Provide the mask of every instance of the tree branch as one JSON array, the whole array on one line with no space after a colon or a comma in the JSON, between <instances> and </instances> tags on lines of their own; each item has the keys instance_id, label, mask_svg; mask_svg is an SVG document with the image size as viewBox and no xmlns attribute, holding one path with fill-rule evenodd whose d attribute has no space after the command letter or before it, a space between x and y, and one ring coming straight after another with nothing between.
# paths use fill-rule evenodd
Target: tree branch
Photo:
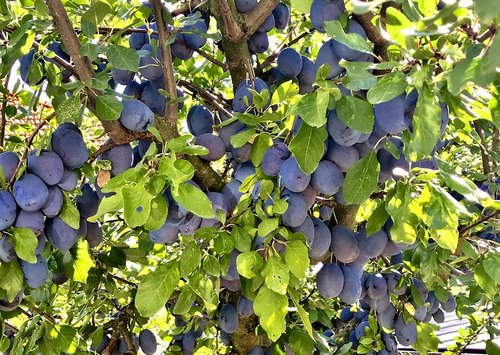
<instances>
[{"instance_id":1,"label":"tree branch","mask_svg":"<svg viewBox=\"0 0 500 355\"><path fill-rule=\"evenodd\" d=\"M374 52L385 60L388 60L387 49L390 43L382 34L379 30L372 22L374 15L372 12L370 12L360 15L353 15L357 22L358 21L365 31L368 38L374 45Z\"/></svg>"},{"instance_id":2,"label":"tree branch","mask_svg":"<svg viewBox=\"0 0 500 355\"><path fill-rule=\"evenodd\" d=\"M470 230L482 223L496 216L500 213L500 211L497 210L479 219L475 222L469 225L459 229L459 235L462 236Z\"/></svg>"},{"instance_id":3,"label":"tree branch","mask_svg":"<svg viewBox=\"0 0 500 355\"><path fill-rule=\"evenodd\" d=\"M206 59L213 63L214 64L222 68L224 72L228 70L228 65L219 61L215 58L210 55L206 52L200 49L196 49L195 52L196 52Z\"/></svg>"},{"instance_id":4,"label":"tree branch","mask_svg":"<svg viewBox=\"0 0 500 355\"><path fill-rule=\"evenodd\" d=\"M245 40L249 39L257 30L267 18L275 7L279 4L279 0L260 0L255 8L249 12L242 15L243 20L242 24L244 35Z\"/></svg>"},{"instance_id":5,"label":"tree branch","mask_svg":"<svg viewBox=\"0 0 500 355\"><path fill-rule=\"evenodd\" d=\"M222 23L221 30L223 37L231 42L235 43L239 42L243 39L245 34L233 15L233 12L227 0L214 0L213 4L214 4L218 11L219 16Z\"/></svg>"},{"instance_id":6,"label":"tree branch","mask_svg":"<svg viewBox=\"0 0 500 355\"><path fill-rule=\"evenodd\" d=\"M163 17L163 13L164 9L161 3L161 0L151 0L154 14L157 23L162 55L161 64L163 71L164 82L168 95L167 106L165 111L164 122L158 122L159 130L165 142L166 141L174 137L178 136L177 123L178 109L176 86L172 62L172 56L168 39L169 35L166 24Z\"/></svg>"},{"instance_id":7,"label":"tree branch","mask_svg":"<svg viewBox=\"0 0 500 355\"><path fill-rule=\"evenodd\" d=\"M94 72L87 57L81 56L80 51L80 44L75 31L61 0L47 0L46 3L53 19L54 24L58 31L68 53L71 57L75 65L75 75L84 83L89 84L94 77ZM105 130L113 141L124 144L139 138L144 138L151 135L148 134L132 132L125 129L117 119L113 121L101 121ZM87 97L87 108L98 117L96 109L96 98L100 93L87 87L86 89Z\"/></svg>"},{"instance_id":8,"label":"tree branch","mask_svg":"<svg viewBox=\"0 0 500 355\"><path fill-rule=\"evenodd\" d=\"M175 17L182 14L185 15L191 12L201 5L201 0L186 0L187 3L182 6L171 12L172 17Z\"/></svg>"}]
</instances>

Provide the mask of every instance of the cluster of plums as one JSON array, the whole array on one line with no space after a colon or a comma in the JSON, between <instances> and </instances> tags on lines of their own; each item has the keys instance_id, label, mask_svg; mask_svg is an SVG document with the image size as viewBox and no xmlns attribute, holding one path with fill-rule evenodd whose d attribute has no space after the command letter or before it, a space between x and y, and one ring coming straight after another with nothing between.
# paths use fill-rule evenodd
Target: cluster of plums
<instances>
[{"instance_id":1,"label":"cluster of plums","mask_svg":"<svg viewBox=\"0 0 500 355\"><path fill-rule=\"evenodd\" d=\"M69 250L76 242L78 238L83 237L95 242L102 239L102 231L99 223L91 223L86 221L86 212L82 196L76 196L76 202L82 216L78 228L74 228L66 223L60 216L64 202L64 193L75 190L78 185L78 176L77 171L88 159L89 153L79 129L73 123L63 123L53 132L51 142L51 150L43 149L39 152L33 150L27 156L25 173L19 176L14 176L20 164L19 156L12 152L5 152L0 154L0 165L6 181L13 181L12 190L0 190L0 199L0 261L7 263L17 259L14 242L12 235L15 231L10 227L31 229L38 239L38 245L35 251L38 260L34 264L18 259L27 285L33 288L43 286L49 274L47 262L42 255L47 239L53 247L65 251ZM56 283L65 281L68 277L54 273L53 278Z\"/></svg>"},{"instance_id":2,"label":"cluster of plums","mask_svg":"<svg viewBox=\"0 0 500 355\"><path fill-rule=\"evenodd\" d=\"M132 334L132 339L135 349L138 350L140 349L144 354L149 355L154 354L157 350L157 342L156 337L152 331L148 329L144 329L139 332L139 335ZM90 350L95 353L103 353L108 346L111 339L110 335L104 335L101 339L97 346L91 345ZM127 342L122 338L118 340L117 344L109 353L117 355L128 353L128 349Z\"/></svg>"}]
</instances>

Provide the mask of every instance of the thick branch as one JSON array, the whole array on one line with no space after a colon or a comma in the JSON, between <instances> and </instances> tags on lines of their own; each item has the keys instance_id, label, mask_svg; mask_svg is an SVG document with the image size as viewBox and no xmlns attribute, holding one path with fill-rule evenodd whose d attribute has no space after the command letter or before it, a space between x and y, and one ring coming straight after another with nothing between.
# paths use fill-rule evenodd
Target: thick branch
<instances>
[{"instance_id":1,"label":"thick branch","mask_svg":"<svg viewBox=\"0 0 500 355\"><path fill-rule=\"evenodd\" d=\"M234 17L233 12L227 0L213 0L213 4L212 9L216 8L218 12L220 18L221 26L220 27L223 37L231 42L237 43L241 41L244 36L244 32Z\"/></svg>"},{"instance_id":2,"label":"thick branch","mask_svg":"<svg viewBox=\"0 0 500 355\"><path fill-rule=\"evenodd\" d=\"M360 15L354 15L355 18L360 24L363 28L369 40L374 43L374 52L385 60L388 60L387 49L390 43L382 34L372 22L374 15L372 12L370 12Z\"/></svg>"},{"instance_id":3,"label":"thick branch","mask_svg":"<svg viewBox=\"0 0 500 355\"><path fill-rule=\"evenodd\" d=\"M246 39L250 38L257 30L267 18L275 7L279 4L279 0L260 0L255 8L249 12L242 15L243 19L242 27L244 32L245 32L244 37Z\"/></svg>"},{"instance_id":4,"label":"thick branch","mask_svg":"<svg viewBox=\"0 0 500 355\"><path fill-rule=\"evenodd\" d=\"M174 137L178 136L177 124L178 110L178 105L176 101L177 96L176 89L176 85L172 62L172 57L168 40L169 34L163 16L163 12L164 10L160 0L151 0L153 7L153 11L157 22L162 55L161 62L165 86L168 94L167 106L165 112L164 122L158 122L159 130L162 137L165 141Z\"/></svg>"}]
</instances>

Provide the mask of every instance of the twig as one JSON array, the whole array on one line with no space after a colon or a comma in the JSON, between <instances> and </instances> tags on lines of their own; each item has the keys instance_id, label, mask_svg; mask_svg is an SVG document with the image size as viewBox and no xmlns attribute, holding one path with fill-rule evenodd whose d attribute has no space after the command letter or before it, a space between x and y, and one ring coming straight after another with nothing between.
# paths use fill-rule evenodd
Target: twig
<instances>
[{"instance_id":1,"label":"twig","mask_svg":"<svg viewBox=\"0 0 500 355\"><path fill-rule=\"evenodd\" d=\"M196 49L195 51L203 57L211 62L216 65L220 67L225 71L229 70L228 69L228 65L219 61L215 58L210 55L206 52L200 49Z\"/></svg>"},{"instance_id":2,"label":"twig","mask_svg":"<svg viewBox=\"0 0 500 355\"><path fill-rule=\"evenodd\" d=\"M17 333L19 331L18 328L17 328L5 321L4 320L4 325L10 330L15 333Z\"/></svg>"},{"instance_id":3,"label":"twig","mask_svg":"<svg viewBox=\"0 0 500 355\"><path fill-rule=\"evenodd\" d=\"M477 120L473 121L474 128L480 139L481 143L480 147L481 153L482 162L483 170L484 174L487 175L491 172L490 167L489 158L486 146L486 141L485 143L483 132Z\"/></svg>"},{"instance_id":4,"label":"twig","mask_svg":"<svg viewBox=\"0 0 500 355\"><path fill-rule=\"evenodd\" d=\"M133 282L127 280L119 276L108 272L107 274L114 279L122 283L124 283L134 287L137 288L137 284Z\"/></svg>"},{"instance_id":5,"label":"twig","mask_svg":"<svg viewBox=\"0 0 500 355\"><path fill-rule=\"evenodd\" d=\"M495 35L496 31L497 31L496 27L489 27L487 31L486 31L481 35L477 38L478 43L479 42L483 42L489 38Z\"/></svg>"},{"instance_id":6,"label":"twig","mask_svg":"<svg viewBox=\"0 0 500 355\"><path fill-rule=\"evenodd\" d=\"M465 235L465 233L482 223L496 216L500 213L500 211L497 210L479 219L475 222L469 225L459 229L459 235L461 236Z\"/></svg>"},{"instance_id":7,"label":"twig","mask_svg":"<svg viewBox=\"0 0 500 355\"><path fill-rule=\"evenodd\" d=\"M184 15L191 12L195 9L201 4L201 0L187 0L185 5L171 12L172 17L175 17L179 15L184 14Z\"/></svg>"},{"instance_id":8,"label":"twig","mask_svg":"<svg viewBox=\"0 0 500 355\"><path fill-rule=\"evenodd\" d=\"M0 146L3 147L4 143L5 132L7 120L6 119L6 114L5 109L6 109L9 97L9 93L3 95L4 99L3 99L1 111L0 135ZM10 78L10 73L8 73L5 78L4 87L5 87L7 91L8 85Z\"/></svg>"},{"instance_id":9,"label":"twig","mask_svg":"<svg viewBox=\"0 0 500 355\"><path fill-rule=\"evenodd\" d=\"M174 137L178 136L177 124L178 112L178 104L176 101L177 96L176 85L172 61L172 55L170 49L170 45L168 41L169 34L163 16L164 9L160 0L150 0L153 6L153 10L157 24L161 46L162 53L161 64L163 71L164 81L168 96L168 104L165 111L164 122L159 123L160 129L160 133L165 141Z\"/></svg>"},{"instance_id":10,"label":"twig","mask_svg":"<svg viewBox=\"0 0 500 355\"><path fill-rule=\"evenodd\" d=\"M230 113L231 108L229 104L225 100L225 99L191 82L185 81L187 80L179 80L179 85L190 90L193 94L197 94L201 96L204 100L204 101L208 102L213 106L221 113L227 116L232 116L231 111Z\"/></svg>"}]
</instances>

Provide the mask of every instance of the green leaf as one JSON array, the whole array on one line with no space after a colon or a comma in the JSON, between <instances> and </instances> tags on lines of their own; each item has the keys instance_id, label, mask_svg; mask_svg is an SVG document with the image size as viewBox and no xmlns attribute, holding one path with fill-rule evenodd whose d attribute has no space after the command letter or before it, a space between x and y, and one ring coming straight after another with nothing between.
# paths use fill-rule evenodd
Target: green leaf
<instances>
[{"instance_id":1,"label":"green leaf","mask_svg":"<svg viewBox=\"0 0 500 355\"><path fill-rule=\"evenodd\" d=\"M300 99L295 107L294 113L301 117L304 122L313 127L322 127L326 122L326 113L328 106L330 95L328 91L324 90L318 90L313 92L309 93Z\"/></svg>"},{"instance_id":2,"label":"green leaf","mask_svg":"<svg viewBox=\"0 0 500 355\"><path fill-rule=\"evenodd\" d=\"M262 237L265 237L270 233L277 229L279 224L279 219L277 218L267 218L269 219L265 219L259 224L258 229L258 235Z\"/></svg>"},{"instance_id":3,"label":"green leaf","mask_svg":"<svg viewBox=\"0 0 500 355\"><path fill-rule=\"evenodd\" d=\"M189 183L183 183L179 185L177 193L172 190L174 199L183 207L189 211L203 218L214 218L214 214L211 201L210 201L205 193L198 188L194 186Z\"/></svg>"},{"instance_id":4,"label":"green leaf","mask_svg":"<svg viewBox=\"0 0 500 355\"><path fill-rule=\"evenodd\" d=\"M370 133L373 128L374 122L373 107L366 101L354 96L347 96L343 95L337 103L336 108L336 112L340 120L347 126L362 133Z\"/></svg>"},{"instance_id":5,"label":"green leaf","mask_svg":"<svg viewBox=\"0 0 500 355\"><path fill-rule=\"evenodd\" d=\"M78 95L74 95L63 101L57 108L56 111L56 118L59 123L66 122L77 122L80 116L81 111L83 106Z\"/></svg>"},{"instance_id":6,"label":"green leaf","mask_svg":"<svg viewBox=\"0 0 500 355\"><path fill-rule=\"evenodd\" d=\"M45 332L45 336L51 341L54 346L62 352L68 353L72 354L75 353L78 345L77 330L69 325L62 325L56 324L44 323L48 329Z\"/></svg>"},{"instance_id":7,"label":"green leaf","mask_svg":"<svg viewBox=\"0 0 500 355\"><path fill-rule=\"evenodd\" d=\"M411 198L411 186L400 182L398 182L396 186L396 192L386 205L386 209L394 222L394 224L390 231L391 237L394 242L399 243L411 244L415 242L417 235L416 229L418 225L419 219L412 211L412 207L415 203Z\"/></svg>"},{"instance_id":8,"label":"green leaf","mask_svg":"<svg viewBox=\"0 0 500 355\"><path fill-rule=\"evenodd\" d=\"M300 12L305 14L309 14L311 8L312 2L312 0L291 0L291 4L294 9Z\"/></svg>"},{"instance_id":9,"label":"green leaf","mask_svg":"<svg viewBox=\"0 0 500 355\"><path fill-rule=\"evenodd\" d=\"M334 40L345 45L351 49L368 54L372 54L373 48L371 44L364 38L360 35L356 33L345 33L340 22L336 20L332 21L325 21L325 29L326 33L330 35Z\"/></svg>"},{"instance_id":10,"label":"green leaf","mask_svg":"<svg viewBox=\"0 0 500 355\"><path fill-rule=\"evenodd\" d=\"M152 197L148 192L143 185L138 185L134 186L127 186L123 187L122 192L124 207L124 219L128 226L132 228L144 225L148 219L150 214Z\"/></svg>"},{"instance_id":11,"label":"green leaf","mask_svg":"<svg viewBox=\"0 0 500 355\"><path fill-rule=\"evenodd\" d=\"M265 153L268 149L273 144L271 136L266 133L260 133L255 139L252 145L251 160L254 166L260 166Z\"/></svg>"},{"instance_id":12,"label":"green leaf","mask_svg":"<svg viewBox=\"0 0 500 355\"><path fill-rule=\"evenodd\" d=\"M264 266L264 262L262 256L256 251L248 251L250 252L245 252L238 255L236 259L237 269L239 274L248 279L252 279L253 278L260 275L260 273Z\"/></svg>"},{"instance_id":13,"label":"green leaf","mask_svg":"<svg viewBox=\"0 0 500 355\"><path fill-rule=\"evenodd\" d=\"M167 175L173 186L175 191L177 186L191 179L194 175L195 170L192 164L186 160L180 159L176 160L174 156L170 157L165 157L160 159L158 171L159 173Z\"/></svg>"},{"instance_id":14,"label":"green leaf","mask_svg":"<svg viewBox=\"0 0 500 355\"><path fill-rule=\"evenodd\" d=\"M151 200L151 207L150 214L144 226L148 230L156 230L161 228L165 222L168 214L168 206L166 200L161 193Z\"/></svg>"},{"instance_id":15,"label":"green leaf","mask_svg":"<svg viewBox=\"0 0 500 355\"><path fill-rule=\"evenodd\" d=\"M500 283L500 273L498 273L498 268L500 264L500 254L499 254L492 252L488 252L482 262L483 267L486 272L496 283ZM464 242L463 240L462 243Z\"/></svg>"},{"instance_id":16,"label":"green leaf","mask_svg":"<svg viewBox=\"0 0 500 355\"><path fill-rule=\"evenodd\" d=\"M189 311L192 307L192 305L196 298L196 294L192 289L192 288L187 285L186 286L182 288L182 290L175 303L175 305L173 311L174 314L185 314L189 312Z\"/></svg>"},{"instance_id":17,"label":"green leaf","mask_svg":"<svg viewBox=\"0 0 500 355\"><path fill-rule=\"evenodd\" d=\"M100 201L97 214L86 219L90 222L95 222L107 213L116 212L123 208L123 198L122 194L115 194L109 197L105 197Z\"/></svg>"},{"instance_id":18,"label":"green leaf","mask_svg":"<svg viewBox=\"0 0 500 355\"><path fill-rule=\"evenodd\" d=\"M391 0L375 0L373 1L368 2L360 1L352 1L347 3L346 5L346 9L350 12L354 13L355 14L361 15L369 12L386 2L393 1ZM337 352L336 355L338 355Z\"/></svg>"},{"instance_id":19,"label":"green leaf","mask_svg":"<svg viewBox=\"0 0 500 355\"><path fill-rule=\"evenodd\" d=\"M293 328L290 333L289 342L291 347L295 354L314 354L314 340L305 332L299 328Z\"/></svg>"},{"instance_id":20,"label":"green leaf","mask_svg":"<svg viewBox=\"0 0 500 355\"><path fill-rule=\"evenodd\" d=\"M211 278L206 276L206 274L201 270L194 273L190 278L188 284L197 295L203 299L205 306L209 312L211 312L217 309L218 301L217 291L213 284Z\"/></svg>"},{"instance_id":21,"label":"green leaf","mask_svg":"<svg viewBox=\"0 0 500 355\"><path fill-rule=\"evenodd\" d=\"M496 283L489 275L486 271L482 262L475 267L474 272L474 278L489 299L494 299L496 292Z\"/></svg>"},{"instance_id":22,"label":"green leaf","mask_svg":"<svg viewBox=\"0 0 500 355\"><path fill-rule=\"evenodd\" d=\"M308 249L304 242L297 240L295 240L288 243L286 249L284 256L285 261L290 271L298 278L304 278L306 270L309 266L309 262Z\"/></svg>"},{"instance_id":23,"label":"green leaf","mask_svg":"<svg viewBox=\"0 0 500 355\"><path fill-rule=\"evenodd\" d=\"M108 59L111 64L114 68L136 72L138 71L140 58L138 52L134 49L112 44L109 44L106 53Z\"/></svg>"},{"instance_id":24,"label":"green leaf","mask_svg":"<svg viewBox=\"0 0 500 355\"><path fill-rule=\"evenodd\" d=\"M341 60L339 64L346 69L347 73L345 77L342 80L343 86L350 90L354 91L363 90L368 90L377 83L377 77L368 71L368 69L372 69L373 63L365 62L352 62Z\"/></svg>"},{"instance_id":25,"label":"green leaf","mask_svg":"<svg viewBox=\"0 0 500 355\"><path fill-rule=\"evenodd\" d=\"M22 290L24 285L23 274L17 260L14 260L8 263L0 263L0 289L6 290L6 294L8 301L12 302L17 294Z\"/></svg>"},{"instance_id":26,"label":"green leaf","mask_svg":"<svg viewBox=\"0 0 500 355\"><path fill-rule=\"evenodd\" d=\"M180 276L179 270L177 262L172 261L159 266L145 277L139 285L135 299L135 305L140 314L145 317L150 317L156 314L159 310L163 308L166 303L179 282Z\"/></svg>"},{"instance_id":27,"label":"green leaf","mask_svg":"<svg viewBox=\"0 0 500 355\"><path fill-rule=\"evenodd\" d=\"M117 120L120 116L121 112L123 108L123 104L113 95L100 95L96 97L96 114L99 119L104 120Z\"/></svg>"},{"instance_id":28,"label":"green leaf","mask_svg":"<svg viewBox=\"0 0 500 355\"><path fill-rule=\"evenodd\" d=\"M81 29L85 36L91 37L95 34L97 30L97 26L101 23L108 13L110 13L112 9L108 4L102 1L98 1L93 3L90 7L81 17Z\"/></svg>"},{"instance_id":29,"label":"green leaf","mask_svg":"<svg viewBox=\"0 0 500 355\"><path fill-rule=\"evenodd\" d=\"M218 261L216 257L212 255L206 255L204 259L203 258L202 266L206 273L212 276L219 276L220 274L220 266Z\"/></svg>"},{"instance_id":30,"label":"green leaf","mask_svg":"<svg viewBox=\"0 0 500 355\"><path fill-rule=\"evenodd\" d=\"M393 7L388 7L386 11L386 25L387 31L392 39L398 44L403 47L406 47L406 36L404 30L408 28L415 26L405 15Z\"/></svg>"},{"instance_id":31,"label":"green leaf","mask_svg":"<svg viewBox=\"0 0 500 355\"><path fill-rule=\"evenodd\" d=\"M494 22L498 22L500 19L500 2L493 0L475 0L473 3L474 9L482 24L490 25Z\"/></svg>"},{"instance_id":32,"label":"green leaf","mask_svg":"<svg viewBox=\"0 0 500 355\"><path fill-rule=\"evenodd\" d=\"M20 228L12 227L12 233L15 251L16 255L21 259L26 261L29 263L36 263L37 259L35 254L35 250L38 244L38 240L36 236L33 231L29 228Z\"/></svg>"},{"instance_id":33,"label":"green leaf","mask_svg":"<svg viewBox=\"0 0 500 355\"><path fill-rule=\"evenodd\" d=\"M289 290L288 292L291 299L293 303L297 310L297 312L303 323L303 326L307 333L311 337L313 337L313 331L311 321L309 315L309 313L305 311L305 310L300 303L300 296L293 290Z\"/></svg>"},{"instance_id":34,"label":"green leaf","mask_svg":"<svg viewBox=\"0 0 500 355\"><path fill-rule=\"evenodd\" d=\"M78 282L87 283L88 274L89 270L94 266L93 260L89 252L88 242L81 238L78 242L77 247L72 249L71 252L73 255L73 280Z\"/></svg>"},{"instance_id":35,"label":"green leaf","mask_svg":"<svg viewBox=\"0 0 500 355\"><path fill-rule=\"evenodd\" d=\"M255 135L255 130L253 129L245 129L247 130L242 130L242 131L233 135L230 139L231 145L235 148L239 148L246 144L250 139L251 137Z\"/></svg>"},{"instance_id":36,"label":"green leaf","mask_svg":"<svg viewBox=\"0 0 500 355\"><path fill-rule=\"evenodd\" d=\"M366 227L366 234L368 237L381 230L385 224L389 216L385 208L385 203L383 202L377 206L368 219Z\"/></svg>"},{"instance_id":37,"label":"green leaf","mask_svg":"<svg viewBox=\"0 0 500 355\"><path fill-rule=\"evenodd\" d=\"M59 217L67 224L74 229L79 229L80 225L80 214L74 203L72 201L67 192L62 191L63 195L63 204L60 214L59 212Z\"/></svg>"},{"instance_id":38,"label":"green leaf","mask_svg":"<svg viewBox=\"0 0 500 355\"><path fill-rule=\"evenodd\" d=\"M279 255L274 255L269 257L265 264L262 274L265 279L265 283L268 288L280 294L285 295L286 293L290 277L288 268Z\"/></svg>"},{"instance_id":39,"label":"green leaf","mask_svg":"<svg viewBox=\"0 0 500 355\"><path fill-rule=\"evenodd\" d=\"M271 341L277 341L281 334L285 332L286 326L285 318L288 312L288 298L271 290L265 286L262 286L254 300L254 313L258 316L261 325L267 333Z\"/></svg>"},{"instance_id":40,"label":"green leaf","mask_svg":"<svg viewBox=\"0 0 500 355\"><path fill-rule=\"evenodd\" d=\"M367 99L370 104L377 104L388 101L404 93L408 85L407 79L405 74L399 70L395 72L391 73L384 76L368 91L367 95Z\"/></svg>"},{"instance_id":41,"label":"green leaf","mask_svg":"<svg viewBox=\"0 0 500 355\"><path fill-rule=\"evenodd\" d=\"M202 257L201 251L197 244L191 241L186 247L183 252L180 259L179 263L180 269L180 273L181 277L186 277L194 271L200 265Z\"/></svg>"},{"instance_id":42,"label":"green leaf","mask_svg":"<svg viewBox=\"0 0 500 355\"><path fill-rule=\"evenodd\" d=\"M328 134L324 126L319 128L313 127L302 121L299 131L296 136L294 136L289 145L290 150L296 159L298 164L305 174L311 174L317 167L324 153L324 142L327 138Z\"/></svg>"},{"instance_id":43,"label":"green leaf","mask_svg":"<svg viewBox=\"0 0 500 355\"><path fill-rule=\"evenodd\" d=\"M425 83L420 92L413 116L413 136L411 140L411 146L418 152L424 155L430 155L434 148L440 135L441 119L441 115L442 109L438 99Z\"/></svg>"},{"instance_id":44,"label":"green leaf","mask_svg":"<svg viewBox=\"0 0 500 355\"><path fill-rule=\"evenodd\" d=\"M343 186L343 194L347 203L352 204L360 204L370 197L370 196L378 187L378 178L380 170L380 166L375 152L371 151L369 154L358 161L349 169L346 175Z\"/></svg>"}]
</instances>

